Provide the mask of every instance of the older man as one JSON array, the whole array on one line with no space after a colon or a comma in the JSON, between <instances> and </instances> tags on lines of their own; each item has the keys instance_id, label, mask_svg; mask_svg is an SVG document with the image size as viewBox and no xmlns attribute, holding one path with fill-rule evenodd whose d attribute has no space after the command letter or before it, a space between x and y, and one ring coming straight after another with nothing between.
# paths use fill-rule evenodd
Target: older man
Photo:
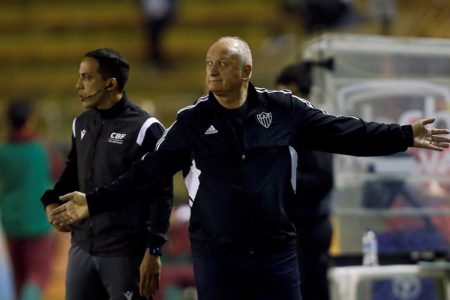
<instances>
[{"instance_id":1,"label":"older man","mask_svg":"<svg viewBox=\"0 0 450 300\"><path fill-rule=\"evenodd\" d=\"M368 123L354 117L334 116L314 108L311 104L285 91L276 91L254 87L249 81L252 71L252 55L247 43L237 37L222 37L210 47L206 56L206 78L209 94L198 99L196 104L179 111L176 120L157 143L157 151L150 154L112 184L87 194L75 192L60 198L69 202L52 213L52 222L64 225L87 216L110 210L116 210L128 205L130 196L189 166L190 170L186 177L191 207L190 232L196 281L199 299L271 299L296 300L300 299L295 236L295 231L292 221L295 203L297 152L296 147L302 146L318 150L355 155L386 155L406 150L410 146L439 150L448 147L449 139L436 134L448 134L448 130L424 128L426 124L433 123L432 119L419 120L411 125Z\"/></svg>"}]
</instances>

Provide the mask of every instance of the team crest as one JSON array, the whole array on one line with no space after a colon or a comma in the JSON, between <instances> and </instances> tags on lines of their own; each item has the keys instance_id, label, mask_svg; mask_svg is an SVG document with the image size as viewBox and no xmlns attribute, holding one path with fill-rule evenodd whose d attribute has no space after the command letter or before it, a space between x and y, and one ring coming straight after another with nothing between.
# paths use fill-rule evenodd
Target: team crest
<instances>
[{"instance_id":1,"label":"team crest","mask_svg":"<svg viewBox=\"0 0 450 300\"><path fill-rule=\"evenodd\" d=\"M265 128L269 128L270 124L271 126L272 118L272 114L270 113L263 112L259 114L257 114L257 119L261 125L265 127Z\"/></svg>"}]
</instances>

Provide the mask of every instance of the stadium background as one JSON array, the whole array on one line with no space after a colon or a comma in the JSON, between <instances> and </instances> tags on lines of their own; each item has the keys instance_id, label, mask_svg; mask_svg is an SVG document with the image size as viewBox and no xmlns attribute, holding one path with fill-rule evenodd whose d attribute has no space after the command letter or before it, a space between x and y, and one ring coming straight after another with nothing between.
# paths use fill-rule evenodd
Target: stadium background
<instances>
[{"instance_id":1,"label":"stadium background","mask_svg":"<svg viewBox=\"0 0 450 300\"><path fill-rule=\"evenodd\" d=\"M174 21L167 30L163 45L170 64L165 69L156 69L145 61L145 43L140 11L134 0L80 0L76 1L60 0L1 0L0 5L0 111L11 97L24 96L34 101L38 110L40 135L49 143L64 146L70 142L70 129L72 118L82 111L75 89L79 62L84 52L95 48L110 47L118 50L130 61L131 69L127 92L131 99L154 113L168 127L174 119L176 110L189 104L204 93L204 56L209 45L219 37L225 35L239 36L248 42L254 53L254 65L253 82L258 86L272 87L274 77L284 66L302 57L302 42L326 32L341 32L363 34L378 34L382 31L380 21L370 16L368 0L353 0L352 11L338 26L321 26L312 31L306 31L300 17L281 9L287 1L277 0L180 0ZM394 36L450 38L450 0L396 0L397 10L390 27L390 34ZM61 247L52 280L44 298L50 300L63 298L65 259L65 248ZM182 202L185 194L181 179L177 178L176 191L177 198ZM5 125L3 116L0 120L0 136L4 139Z\"/></svg>"}]
</instances>

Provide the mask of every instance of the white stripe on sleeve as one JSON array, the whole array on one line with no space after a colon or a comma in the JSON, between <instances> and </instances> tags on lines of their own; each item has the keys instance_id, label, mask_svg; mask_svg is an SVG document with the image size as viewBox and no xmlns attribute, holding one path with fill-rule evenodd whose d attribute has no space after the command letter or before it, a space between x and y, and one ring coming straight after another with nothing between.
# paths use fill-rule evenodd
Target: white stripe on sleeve
<instances>
[{"instance_id":1,"label":"white stripe on sleeve","mask_svg":"<svg viewBox=\"0 0 450 300\"><path fill-rule=\"evenodd\" d=\"M77 118L75 118L72 123L72 127L73 137L76 138L76 122Z\"/></svg>"},{"instance_id":2,"label":"white stripe on sleeve","mask_svg":"<svg viewBox=\"0 0 450 300\"><path fill-rule=\"evenodd\" d=\"M185 182L190 200L189 203L192 208L192 206L199 188L200 183L199 178L201 171L196 167L195 160L193 160L192 163L189 173L187 175L184 180Z\"/></svg>"},{"instance_id":3,"label":"white stripe on sleeve","mask_svg":"<svg viewBox=\"0 0 450 300\"><path fill-rule=\"evenodd\" d=\"M144 141L147 129L153 124L156 123L158 123L162 125L156 118L152 117L150 118L148 118L141 127L136 142L138 145L142 146L143 141Z\"/></svg>"},{"instance_id":4,"label":"white stripe on sleeve","mask_svg":"<svg viewBox=\"0 0 450 300\"><path fill-rule=\"evenodd\" d=\"M289 149L291 157L291 184L294 192L296 193L297 179L297 171L298 159L298 155L296 151L293 147L289 146Z\"/></svg>"}]
</instances>

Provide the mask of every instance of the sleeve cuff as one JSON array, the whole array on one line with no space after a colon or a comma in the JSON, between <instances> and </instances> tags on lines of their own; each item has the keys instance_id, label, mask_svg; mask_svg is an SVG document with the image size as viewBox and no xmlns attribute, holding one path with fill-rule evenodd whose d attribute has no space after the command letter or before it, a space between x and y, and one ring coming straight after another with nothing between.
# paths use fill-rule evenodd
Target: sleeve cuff
<instances>
[{"instance_id":1,"label":"sleeve cuff","mask_svg":"<svg viewBox=\"0 0 450 300\"><path fill-rule=\"evenodd\" d=\"M95 196L95 192L91 192L93 193L88 193L86 194L86 198L89 214L91 216L96 215L102 212L101 209L100 205L98 205L98 201L99 202Z\"/></svg>"},{"instance_id":2,"label":"sleeve cuff","mask_svg":"<svg viewBox=\"0 0 450 300\"><path fill-rule=\"evenodd\" d=\"M146 251L147 251L148 254L155 256L162 256L162 252L160 247L147 247Z\"/></svg>"},{"instance_id":3,"label":"sleeve cuff","mask_svg":"<svg viewBox=\"0 0 450 300\"><path fill-rule=\"evenodd\" d=\"M147 240L146 244L147 248L161 248L167 241L167 236L163 234L159 234L148 232L147 235Z\"/></svg>"},{"instance_id":4,"label":"sleeve cuff","mask_svg":"<svg viewBox=\"0 0 450 300\"><path fill-rule=\"evenodd\" d=\"M414 139L413 135L412 126L410 125L405 125L401 126L402 131L405 137L405 139L407 147L412 147L414 144Z\"/></svg>"},{"instance_id":5,"label":"sleeve cuff","mask_svg":"<svg viewBox=\"0 0 450 300\"><path fill-rule=\"evenodd\" d=\"M61 202L59 200L58 196L54 190L46 190L42 196L41 197L41 202L45 209L48 205L53 204L61 204Z\"/></svg>"}]
</instances>

